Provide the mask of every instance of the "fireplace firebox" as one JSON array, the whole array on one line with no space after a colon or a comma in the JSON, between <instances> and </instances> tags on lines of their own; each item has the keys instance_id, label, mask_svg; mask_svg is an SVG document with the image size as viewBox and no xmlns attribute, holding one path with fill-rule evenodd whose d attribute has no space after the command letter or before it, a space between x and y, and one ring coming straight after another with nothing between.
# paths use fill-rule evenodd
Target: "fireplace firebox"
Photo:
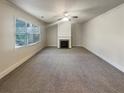
<instances>
[{"instance_id":1,"label":"fireplace firebox","mask_svg":"<svg viewBox=\"0 0 124 93\"><path fill-rule=\"evenodd\" d=\"M60 40L60 48L69 48L69 40Z\"/></svg>"}]
</instances>

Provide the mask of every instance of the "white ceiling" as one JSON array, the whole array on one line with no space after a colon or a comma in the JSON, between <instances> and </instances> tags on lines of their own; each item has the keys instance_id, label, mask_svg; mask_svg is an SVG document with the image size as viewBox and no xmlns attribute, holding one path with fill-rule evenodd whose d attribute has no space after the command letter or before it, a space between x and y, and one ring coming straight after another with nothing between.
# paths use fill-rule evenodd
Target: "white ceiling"
<instances>
[{"instance_id":1,"label":"white ceiling","mask_svg":"<svg viewBox=\"0 0 124 93\"><path fill-rule=\"evenodd\" d=\"M69 15L76 16L74 15L79 16L79 18L74 20L78 22L83 22L88 20L105 12L123 3L124 3L124 0L7 0L13 3L17 6L21 8L27 12L40 19L46 22L50 23L55 21L62 16L65 11L67 11L71 14ZM41 18L41 16L44 16L44 18Z\"/></svg>"}]
</instances>

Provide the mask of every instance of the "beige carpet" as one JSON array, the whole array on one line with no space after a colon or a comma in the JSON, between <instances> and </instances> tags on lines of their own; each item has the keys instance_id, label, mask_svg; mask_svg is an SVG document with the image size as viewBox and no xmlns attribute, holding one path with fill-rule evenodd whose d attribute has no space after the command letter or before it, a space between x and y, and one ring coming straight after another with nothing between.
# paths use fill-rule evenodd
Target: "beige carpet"
<instances>
[{"instance_id":1,"label":"beige carpet","mask_svg":"<svg viewBox=\"0 0 124 93\"><path fill-rule=\"evenodd\" d=\"M83 48L62 49L50 48L46 48L35 56L33 57L24 64L18 68L10 74L1 80L0 81L0 93L124 93L124 73L121 72L109 64L94 55Z\"/></svg>"}]
</instances>

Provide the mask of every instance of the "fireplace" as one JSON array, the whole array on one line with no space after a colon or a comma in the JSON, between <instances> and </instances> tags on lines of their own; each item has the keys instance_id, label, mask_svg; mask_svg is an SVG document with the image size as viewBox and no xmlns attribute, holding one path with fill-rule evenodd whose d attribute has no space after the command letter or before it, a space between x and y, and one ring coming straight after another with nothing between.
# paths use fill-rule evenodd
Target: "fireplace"
<instances>
[{"instance_id":1,"label":"fireplace","mask_svg":"<svg viewBox=\"0 0 124 93\"><path fill-rule=\"evenodd\" d=\"M58 43L57 47L60 48L71 48L72 47L71 44L71 37L58 37Z\"/></svg>"},{"instance_id":2,"label":"fireplace","mask_svg":"<svg viewBox=\"0 0 124 93\"><path fill-rule=\"evenodd\" d=\"M58 28L57 41L57 47L60 48L72 48L71 41L71 22L69 21L65 22L62 22L58 24Z\"/></svg>"},{"instance_id":3,"label":"fireplace","mask_svg":"<svg viewBox=\"0 0 124 93\"><path fill-rule=\"evenodd\" d=\"M69 40L60 40L60 48L69 48Z\"/></svg>"}]
</instances>

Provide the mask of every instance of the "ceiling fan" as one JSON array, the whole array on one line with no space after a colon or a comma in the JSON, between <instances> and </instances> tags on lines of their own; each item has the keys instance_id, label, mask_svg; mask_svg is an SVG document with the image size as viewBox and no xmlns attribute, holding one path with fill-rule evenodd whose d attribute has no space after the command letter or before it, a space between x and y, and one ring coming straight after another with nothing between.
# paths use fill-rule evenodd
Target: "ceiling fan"
<instances>
[{"instance_id":1,"label":"ceiling fan","mask_svg":"<svg viewBox=\"0 0 124 93\"><path fill-rule=\"evenodd\" d=\"M71 19L76 18L78 18L78 16L73 16L69 15L69 13L68 12L64 12L64 15L60 18L56 20L59 21L61 20L66 21L71 21Z\"/></svg>"},{"instance_id":2,"label":"ceiling fan","mask_svg":"<svg viewBox=\"0 0 124 93\"><path fill-rule=\"evenodd\" d=\"M68 12L64 12L63 16L59 18L54 22L48 25L48 27L55 25L59 23L67 21L71 21L73 19L77 19L79 17L77 16L71 16Z\"/></svg>"}]
</instances>

